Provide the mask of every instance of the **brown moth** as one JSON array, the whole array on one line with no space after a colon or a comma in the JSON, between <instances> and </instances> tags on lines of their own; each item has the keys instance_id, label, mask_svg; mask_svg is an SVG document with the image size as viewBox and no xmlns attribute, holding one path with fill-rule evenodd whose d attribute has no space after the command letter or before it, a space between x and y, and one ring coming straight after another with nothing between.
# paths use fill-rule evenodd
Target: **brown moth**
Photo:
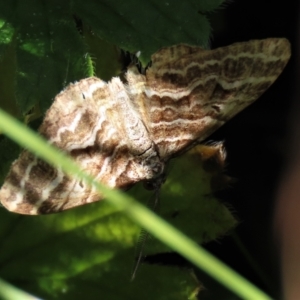
<instances>
[{"instance_id":1,"label":"brown moth","mask_svg":"<svg viewBox=\"0 0 300 300\"><path fill-rule=\"evenodd\" d=\"M87 78L68 86L56 96L39 130L40 134L48 139L50 143L66 152L87 172L103 183L113 188L127 189L137 182L144 181L159 185L166 163L172 158L186 151L205 139L228 120L257 99L278 77L290 58L290 44L285 38L270 38L234 44L213 50L205 50L199 47L184 45L178 45L161 49L152 56L152 64L143 76L133 65L127 70L125 84L117 77L107 83L95 77ZM66 175L61 170L52 167L29 152L24 150L12 166L0 191L0 201L10 211L23 214L42 214L59 212L74 207L100 200L101 196L94 189L77 179Z\"/></svg>"}]
</instances>

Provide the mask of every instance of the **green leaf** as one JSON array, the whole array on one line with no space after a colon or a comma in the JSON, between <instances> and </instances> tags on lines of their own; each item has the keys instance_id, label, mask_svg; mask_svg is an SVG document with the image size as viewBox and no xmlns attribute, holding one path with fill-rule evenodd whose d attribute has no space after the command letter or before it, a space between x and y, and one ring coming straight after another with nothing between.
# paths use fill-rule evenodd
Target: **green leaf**
<instances>
[{"instance_id":1,"label":"green leaf","mask_svg":"<svg viewBox=\"0 0 300 300\"><path fill-rule=\"evenodd\" d=\"M16 51L17 69L17 100L22 112L26 112L30 110L37 101L43 99L40 103L43 112L50 106L52 99L58 91L62 89L68 83L76 79L93 75L93 71L89 69L85 55L87 50L82 39L78 33L71 17L70 5L68 1L52 1L51 4L47 2L44 3L38 0L32 0L24 2L18 2L17 13L18 23L22 25L18 30Z\"/></svg>"},{"instance_id":2,"label":"green leaf","mask_svg":"<svg viewBox=\"0 0 300 300\"><path fill-rule=\"evenodd\" d=\"M169 295L168 299L180 299L187 298L192 291L197 288L198 284L187 270L150 266L146 266L134 282L130 282L131 271L134 259L134 248L140 228L125 215L105 202L101 202L81 207L56 215L34 217L13 215L4 210L0 211L1 226L0 231L0 240L4 241L0 256L1 276L11 282L19 282L22 288L46 299L74 299L84 295L84 299L94 299L95 293L107 299L139 299L144 292L148 290L143 299L165 299L166 295ZM154 286L159 286L162 288L151 291ZM153 276L157 271L162 276ZM178 286L179 281L183 283Z\"/></svg>"},{"instance_id":3,"label":"green leaf","mask_svg":"<svg viewBox=\"0 0 300 300\"><path fill-rule=\"evenodd\" d=\"M130 0L125 2L120 0L106 1L87 0L61 1L57 0L42 2L38 0L20 1L10 1L0 0L0 57L4 57L6 49L9 49L12 69L15 74L14 87L9 87L16 95L17 110L8 102L16 101L10 97L2 99L1 106L10 108L16 116L24 116L30 112L34 106L40 107L31 118L37 118L49 107L54 96L69 83L95 74L94 66L105 70L96 74L104 75L104 79L108 79L120 71L119 52L112 49L113 44L132 53L141 52L140 59L145 66L150 60L150 56L161 47L174 44L185 43L207 46L211 31L209 22L205 14L217 8L223 1L219 0L209 1L189 1L171 0L163 2L156 0L146 1ZM108 49L108 51L98 51L95 47L95 37L110 44L109 48L102 42L98 43L98 48Z\"/></svg>"},{"instance_id":4,"label":"green leaf","mask_svg":"<svg viewBox=\"0 0 300 300\"><path fill-rule=\"evenodd\" d=\"M89 0L85 1L75 0L74 8L76 12L83 21L89 24L94 31L101 37L122 48L133 53L141 51L140 59L145 64L150 61L150 56L161 47L174 44L185 43L207 46L210 33L210 27L208 19L203 13L217 7L221 1L214 1L213 5L203 2L202 6L200 1L184 1L174 0L162 1L156 0L146 1L130 0L125 2L118 0L107 0L99 1Z\"/></svg>"},{"instance_id":5,"label":"green leaf","mask_svg":"<svg viewBox=\"0 0 300 300\"><path fill-rule=\"evenodd\" d=\"M130 282L131 271L134 261L135 249L140 228L121 212L103 201L74 209L55 215L33 217L29 216L17 216L5 211L0 211L1 226L0 231L0 240L5 240L0 255L1 277L12 282L20 282L23 289L47 299L57 298L62 299L73 299L82 295L87 299L94 299L95 292L108 299L120 299L121 295L126 299L140 299L140 295L144 294L143 299L184 299L196 295L200 285L194 278L192 271L175 267L170 267L150 265L141 265L135 280ZM211 194L210 185L210 175L204 172L195 155L188 154L175 160L161 195L161 215L200 243L220 237L235 225L235 221L224 205L220 203L211 196L206 195ZM171 250L152 238L146 246L145 254L156 254L161 251ZM146 199L153 196L153 192L147 192L141 185L130 192L140 199ZM189 176L180 176L184 172L189 172ZM118 286L117 293L113 286ZM174 212L178 212L174 219Z\"/></svg>"},{"instance_id":6,"label":"green leaf","mask_svg":"<svg viewBox=\"0 0 300 300\"><path fill-rule=\"evenodd\" d=\"M0 213L1 224L0 231L0 240L4 241L0 256L1 276L11 282L21 282L20 287L44 298L73 299L83 294L86 299L94 299L95 292L108 299L120 299L121 295L126 299L140 299L141 294L146 295L142 299L184 299L196 295L200 285L194 278L192 271L175 267L169 267L150 265L141 265L135 280L130 282L131 273L134 262L135 249L140 230L140 228L121 212L103 201L74 209L55 215L40 216L36 217L15 215L3 210ZM205 242L220 237L235 225L235 220L224 206L211 196L210 179L209 174L203 171L199 159L194 155L188 154L175 160L161 195L160 214L199 243ZM156 254L162 251L171 250L152 238L146 246L145 254ZM153 192L146 191L140 184L131 193L139 199L146 199L153 196ZM190 176L181 176L187 172ZM118 286L117 293L113 286ZM153 286L160 287L153 290Z\"/></svg>"},{"instance_id":7,"label":"green leaf","mask_svg":"<svg viewBox=\"0 0 300 300\"><path fill-rule=\"evenodd\" d=\"M196 154L188 153L175 159L172 162L166 183L161 187L160 199L158 207L158 214L174 226L182 231L199 244L203 244L221 237L235 227L237 223L228 208L215 197L211 188L212 175L204 170L202 164L201 160ZM145 190L141 183L132 188L128 193L139 199L144 199L143 202L147 202L153 198L153 192ZM152 240L146 247L146 254L156 254L160 252L170 251L164 244L160 243L156 240Z\"/></svg>"},{"instance_id":8,"label":"green leaf","mask_svg":"<svg viewBox=\"0 0 300 300\"><path fill-rule=\"evenodd\" d=\"M12 42L14 33L14 27L12 24L12 20L14 13L14 1L4 1L0 2L0 60L2 59L8 45Z\"/></svg>"}]
</instances>

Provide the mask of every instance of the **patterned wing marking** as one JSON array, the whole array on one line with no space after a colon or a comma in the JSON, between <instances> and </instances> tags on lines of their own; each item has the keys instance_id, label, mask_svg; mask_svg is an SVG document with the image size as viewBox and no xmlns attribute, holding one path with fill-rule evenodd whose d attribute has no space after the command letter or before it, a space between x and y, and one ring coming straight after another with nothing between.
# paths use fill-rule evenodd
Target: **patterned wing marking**
<instances>
[{"instance_id":1,"label":"patterned wing marking","mask_svg":"<svg viewBox=\"0 0 300 300\"><path fill-rule=\"evenodd\" d=\"M165 160L172 156L184 151L196 143L205 139L214 131L239 112L253 102L275 81L282 71L290 58L290 43L284 38L271 38L263 40L255 40L247 42L234 44L213 50L204 50L200 47L198 52L195 47L180 45L174 46L160 50L152 56L152 66L147 70L144 99L147 103L147 123L152 138L158 146L161 158ZM175 53L186 53L179 59L173 60L169 58ZM164 66L163 60L167 60Z\"/></svg>"},{"instance_id":2,"label":"patterned wing marking","mask_svg":"<svg viewBox=\"0 0 300 300\"><path fill-rule=\"evenodd\" d=\"M157 172L155 168L160 162L152 142L149 138L148 133L133 106L124 86L119 79L115 78L108 84L96 78L87 78L77 83L69 85L64 91L57 95L42 124L39 131L45 137L53 144L71 155L82 168L98 180L111 187L116 187L125 189L139 181L153 178ZM18 159L13 164L0 192L0 198L3 205L11 211L26 214L36 214L56 212L102 199L96 192L75 177L69 177L60 170L53 167L36 157L28 151L23 151Z\"/></svg>"}]
</instances>

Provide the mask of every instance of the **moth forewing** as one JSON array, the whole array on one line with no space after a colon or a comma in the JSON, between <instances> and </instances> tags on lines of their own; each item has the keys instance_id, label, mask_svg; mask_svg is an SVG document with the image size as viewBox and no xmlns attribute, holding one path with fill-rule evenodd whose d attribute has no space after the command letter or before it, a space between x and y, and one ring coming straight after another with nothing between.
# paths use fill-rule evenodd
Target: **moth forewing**
<instances>
[{"instance_id":1,"label":"moth forewing","mask_svg":"<svg viewBox=\"0 0 300 300\"><path fill-rule=\"evenodd\" d=\"M153 183L160 182L164 170L164 166L170 158L187 150L206 138L229 119L258 98L276 79L284 68L290 57L290 44L285 38L272 38L235 44L213 50L205 50L197 46L177 45L161 49L152 56L152 65L148 69L145 76L130 68L127 74L127 84L123 84L117 77L108 83L94 77L84 79L68 87L56 96L39 130L50 142L71 155L78 164L87 172L103 183L113 188L127 189L138 181L149 181ZM50 166L25 150L13 164L0 191L0 202L10 211L23 214L40 214L57 212L81 205L100 200L101 196L88 186L83 185L81 181L70 177Z\"/></svg>"},{"instance_id":2,"label":"moth forewing","mask_svg":"<svg viewBox=\"0 0 300 300\"><path fill-rule=\"evenodd\" d=\"M198 47L183 45L174 46L160 50L152 56L152 66L146 71L147 85L146 89L148 108L150 114L149 121L152 138L158 145L161 157L166 158L183 151L190 146L205 139L214 131L239 112L257 99L278 77L287 63L291 55L290 44L286 38L271 38L263 40L254 40L211 50L204 50ZM180 59L178 53L185 53Z\"/></svg>"}]
</instances>

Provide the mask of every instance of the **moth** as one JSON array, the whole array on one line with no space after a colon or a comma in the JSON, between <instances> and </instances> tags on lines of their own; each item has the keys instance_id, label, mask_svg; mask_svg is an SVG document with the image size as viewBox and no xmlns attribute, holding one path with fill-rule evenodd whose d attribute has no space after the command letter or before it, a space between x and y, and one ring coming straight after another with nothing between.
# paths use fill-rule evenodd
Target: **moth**
<instances>
[{"instance_id":1,"label":"moth","mask_svg":"<svg viewBox=\"0 0 300 300\"><path fill-rule=\"evenodd\" d=\"M39 133L50 141L49 142L68 154L88 173L107 186L125 190L141 180L153 186L160 185L166 165L170 159L181 154L198 144L235 115L257 99L277 78L283 70L290 57L290 44L285 38L269 38L238 43L212 50L205 50L199 47L182 44L163 48L151 56L152 64L142 75L135 66L128 67L125 83L116 77L107 83L98 78L92 77L71 84L56 96L39 129ZM60 212L77 206L97 201L103 198L95 190L79 180L70 176L46 163L29 152L24 150L13 164L0 191L0 202L9 210L16 213L34 215Z\"/></svg>"}]
</instances>

